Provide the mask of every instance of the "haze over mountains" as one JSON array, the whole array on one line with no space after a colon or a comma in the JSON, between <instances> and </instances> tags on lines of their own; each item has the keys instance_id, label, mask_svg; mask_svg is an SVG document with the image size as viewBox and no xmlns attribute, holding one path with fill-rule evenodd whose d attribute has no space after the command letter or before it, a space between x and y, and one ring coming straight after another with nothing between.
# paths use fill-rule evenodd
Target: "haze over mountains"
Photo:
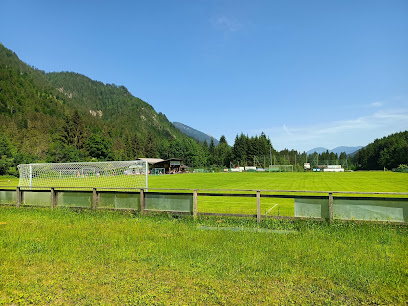
<instances>
[{"instance_id":1,"label":"haze over mountains","mask_svg":"<svg viewBox=\"0 0 408 306\"><path fill-rule=\"evenodd\" d=\"M312 149L308 151L307 152L308 156L310 154L316 153L315 152L319 154L323 153L327 151L330 153L332 152L336 154L340 154L340 153L344 152L348 155L355 153L357 151L363 147L361 146L354 147L344 146L340 146L331 150L323 147L317 147Z\"/></svg>"},{"instance_id":2,"label":"haze over mountains","mask_svg":"<svg viewBox=\"0 0 408 306\"><path fill-rule=\"evenodd\" d=\"M179 122L173 122L173 125L185 134L193 138L202 142L206 141L209 145L211 141L213 138L214 144L216 147L219 143L219 140L211 136L184 124Z\"/></svg>"},{"instance_id":3,"label":"haze over mountains","mask_svg":"<svg viewBox=\"0 0 408 306\"><path fill-rule=\"evenodd\" d=\"M205 133L194 128L179 122L173 122L174 126L182 132L187 135L193 138L202 142L206 140L208 144L212 141L210 140L213 139L215 145L218 145L219 141L213 137ZM351 147L349 146L340 146L331 150L324 147L317 147L305 152L309 155L315 153L315 152L319 154L327 152L331 153L332 152L339 155L344 152L348 155L352 154L362 148L362 146Z\"/></svg>"}]
</instances>

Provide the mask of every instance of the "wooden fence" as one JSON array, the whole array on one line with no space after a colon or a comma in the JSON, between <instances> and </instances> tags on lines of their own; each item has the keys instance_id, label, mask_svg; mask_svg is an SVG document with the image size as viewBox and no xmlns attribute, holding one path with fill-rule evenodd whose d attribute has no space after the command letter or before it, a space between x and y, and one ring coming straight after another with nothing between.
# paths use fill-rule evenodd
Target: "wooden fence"
<instances>
[{"instance_id":1,"label":"wooden fence","mask_svg":"<svg viewBox=\"0 0 408 306\"><path fill-rule=\"evenodd\" d=\"M344 213L344 210L361 210L374 216L365 220L372 221L391 221L403 223L408 223L408 193L382 192L357 192L327 191L270 190L230 189L172 189L156 188L152 189L134 188L117 188L61 187L44 187L20 188L12 189L0 186L0 204L14 204L19 207L25 203L25 197L36 194L42 202L48 202L52 209L59 206L79 207L93 209L99 209L110 208L105 205L100 205L102 198L105 202L114 201L120 202L119 207L115 205L114 209L121 209L136 210L143 214L158 212L177 214L191 214L195 219L199 215L207 215L245 217L256 217L258 223L264 218L309 219L333 221L335 219L357 219ZM252 214L198 212L198 198L203 196L208 197L247 197L256 198L256 215ZM295 216L276 216L261 214L261 198L285 198L294 199L295 207ZM336 211L340 217L335 217L335 206L340 209ZM377 216L386 216L379 220Z\"/></svg>"}]
</instances>

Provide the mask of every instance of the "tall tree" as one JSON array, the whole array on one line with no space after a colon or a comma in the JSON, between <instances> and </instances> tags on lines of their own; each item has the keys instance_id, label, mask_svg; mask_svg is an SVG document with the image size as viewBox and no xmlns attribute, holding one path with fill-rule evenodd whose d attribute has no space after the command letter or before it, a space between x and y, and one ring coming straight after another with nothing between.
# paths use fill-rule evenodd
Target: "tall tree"
<instances>
[{"instance_id":1,"label":"tall tree","mask_svg":"<svg viewBox=\"0 0 408 306\"><path fill-rule=\"evenodd\" d=\"M156 141L151 131L149 131L148 134L147 138L145 142L144 150L145 152L145 156L149 158L155 158L159 156L158 151Z\"/></svg>"},{"instance_id":2,"label":"tall tree","mask_svg":"<svg viewBox=\"0 0 408 306\"><path fill-rule=\"evenodd\" d=\"M66 116L61 131L60 138L64 144L72 146L77 149L82 149L84 145L86 137L85 132L84 123L79 113L76 109L71 116Z\"/></svg>"}]
</instances>

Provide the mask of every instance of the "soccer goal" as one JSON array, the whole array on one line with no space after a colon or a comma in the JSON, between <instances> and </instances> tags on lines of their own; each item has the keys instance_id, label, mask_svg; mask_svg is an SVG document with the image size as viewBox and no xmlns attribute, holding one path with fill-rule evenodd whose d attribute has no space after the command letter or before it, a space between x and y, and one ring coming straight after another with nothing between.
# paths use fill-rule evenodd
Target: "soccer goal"
<instances>
[{"instance_id":1,"label":"soccer goal","mask_svg":"<svg viewBox=\"0 0 408 306\"><path fill-rule=\"evenodd\" d=\"M91 187L124 188L148 188L148 162L139 160L137 161L121 161L99 162L56 163L22 164L18 166L20 176L19 183L19 187L23 188L40 187L63 187L67 188L76 187Z\"/></svg>"},{"instance_id":2,"label":"soccer goal","mask_svg":"<svg viewBox=\"0 0 408 306\"><path fill-rule=\"evenodd\" d=\"M271 172L293 172L293 165L269 165L268 171Z\"/></svg>"}]
</instances>

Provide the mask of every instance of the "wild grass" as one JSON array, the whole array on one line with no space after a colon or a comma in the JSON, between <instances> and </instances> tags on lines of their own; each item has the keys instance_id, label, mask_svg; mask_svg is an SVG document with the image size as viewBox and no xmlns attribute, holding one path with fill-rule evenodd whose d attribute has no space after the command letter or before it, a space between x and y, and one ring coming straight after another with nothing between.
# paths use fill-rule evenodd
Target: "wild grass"
<instances>
[{"instance_id":1,"label":"wild grass","mask_svg":"<svg viewBox=\"0 0 408 306\"><path fill-rule=\"evenodd\" d=\"M344 223L285 222L265 220L259 225L248 219L199 218L195 221L189 217L174 218L169 216L143 216L127 213L59 209L53 210L36 208L18 209L11 207L0 207L0 304L155 304L159 305L178 304L342 304L385 304L404 305L408 299L408 228L403 226Z\"/></svg>"}]
</instances>

